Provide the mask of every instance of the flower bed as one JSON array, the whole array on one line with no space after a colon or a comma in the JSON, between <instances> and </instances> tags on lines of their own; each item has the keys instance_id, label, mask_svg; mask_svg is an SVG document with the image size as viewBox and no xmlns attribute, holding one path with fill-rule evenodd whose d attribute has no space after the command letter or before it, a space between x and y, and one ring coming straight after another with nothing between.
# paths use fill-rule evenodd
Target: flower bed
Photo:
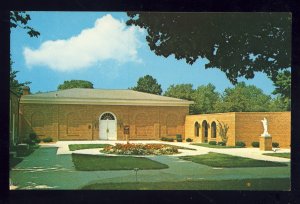
<instances>
[{"instance_id":1,"label":"flower bed","mask_svg":"<svg viewBox=\"0 0 300 204\"><path fill-rule=\"evenodd\" d=\"M178 148L176 147L163 144L122 144L118 143L114 146L110 146L104 147L104 149L100 152L111 154L130 155L169 155L178 153Z\"/></svg>"}]
</instances>

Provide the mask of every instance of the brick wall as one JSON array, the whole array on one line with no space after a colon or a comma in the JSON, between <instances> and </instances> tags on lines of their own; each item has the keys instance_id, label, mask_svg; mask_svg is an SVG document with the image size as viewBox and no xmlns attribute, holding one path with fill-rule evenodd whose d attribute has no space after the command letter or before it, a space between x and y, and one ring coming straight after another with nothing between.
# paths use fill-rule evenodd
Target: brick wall
<instances>
[{"instance_id":1,"label":"brick wall","mask_svg":"<svg viewBox=\"0 0 300 204\"><path fill-rule=\"evenodd\" d=\"M251 144L254 140L259 142L261 134L263 133L263 126L261 121L265 117L268 122L268 131L272 138L272 142L278 142L281 148L290 148L291 126L291 112L252 112L248 113L242 112L244 113L236 113L236 140L245 142L247 146L251 147Z\"/></svg>"},{"instance_id":2,"label":"brick wall","mask_svg":"<svg viewBox=\"0 0 300 204\"><path fill-rule=\"evenodd\" d=\"M208 133L207 141L214 141L218 142L222 140L218 133L219 130L218 121L223 122L229 126L229 128L227 134L228 138L227 145L231 145L230 146L235 144L235 114L233 113L217 113L215 114L206 114L192 115L188 115L186 116L185 127L185 137L193 139L193 141L198 142L204 142L204 129L203 122L206 121L208 125L207 129ZM211 125L214 121L217 125L216 130L216 138L212 138L212 132ZM199 137L195 136L195 124L197 121L200 125L199 132Z\"/></svg>"},{"instance_id":3,"label":"brick wall","mask_svg":"<svg viewBox=\"0 0 300 204\"><path fill-rule=\"evenodd\" d=\"M80 105L65 105L31 104L20 104L20 114L22 119L20 123L20 131L23 138L27 137L31 132L35 132L40 138L51 136L55 140L99 140L99 118L102 113L107 112L111 112L117 117L117 140L125 140L125 137L123 133L123 125L130 125L130 139L158 139L164 136L174 136L181 133L184 137L184 125L185 117L188 113L188 107L160 107L138 106L114 106Z\"/></svg>"},{"instance_id":4,"label":"brick wall","mask_svg":"<svg viewBox=\"0 0 300 204\"><path fill-rule=\"evenodd\" d=\"M268 132L271 134L273 142L278 142L281 148L290 148L291 126L291 112L237 112L235 113L225 113L211 114L189 115L186 116L185 129L185 138L192 138L196 142L204 142L203 133L203 126L202 122L205 120L209 124L208 129L208 141L221 141L218 131L218 124L217 120L225 123L229 125L229 129L227 134L228 138L227 145L235 145L235 142L240 141L245 142L246 146L251 147L251 144L254 140L259 142L259 138L263 132L263 128L261 120L266 117L268 121ZM216 139L211 138L211 125L214 120L217 124L217 135ZM199 137L195 137L195 122L198 122L200 125L199 133Z\"/></svg>"}]
</instances>

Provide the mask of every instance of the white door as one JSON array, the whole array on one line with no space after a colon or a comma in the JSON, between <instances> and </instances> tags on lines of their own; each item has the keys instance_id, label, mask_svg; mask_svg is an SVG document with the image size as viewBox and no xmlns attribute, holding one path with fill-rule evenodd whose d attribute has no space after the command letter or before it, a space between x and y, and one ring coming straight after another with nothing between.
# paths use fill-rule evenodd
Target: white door
<instances>
[{"instance_id":1,"label":"white door","mask_svg":"<svg viewBox=\"0 0 300 204\"><path fill-rule=\"evenodd\" d=\"M110 113L105 113L100 117L99 126L99 136L100 140L117 140L117 126L116 121L117 121L115 117Z\"/></svg>"}]
</instances>

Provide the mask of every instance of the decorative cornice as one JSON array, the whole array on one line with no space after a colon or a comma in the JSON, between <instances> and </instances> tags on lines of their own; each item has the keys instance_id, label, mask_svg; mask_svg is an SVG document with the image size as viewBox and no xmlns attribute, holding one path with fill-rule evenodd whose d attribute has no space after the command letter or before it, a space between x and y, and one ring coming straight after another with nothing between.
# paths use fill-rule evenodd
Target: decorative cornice
<instances>
[{"instance_id":1,"label":"decorative cornice","mask_svg":"<svg viewBox=\"0 0 300 204\"><path fill-rule=\"evenodd\" d=\"M99 100L95 99L81 99L63 98L65 99L59 98L49 98L45 99L39 98L35 99L33 98L27 99L21 98L20 103L23 104L74 104L79 105L77 104L84 105L119 105L140 106L188 106L192 104L194 104L194 102L190 101L169 101L149 100L128 100L117 99L119 100L103 99Z\"/></svg>"}]
</instances>

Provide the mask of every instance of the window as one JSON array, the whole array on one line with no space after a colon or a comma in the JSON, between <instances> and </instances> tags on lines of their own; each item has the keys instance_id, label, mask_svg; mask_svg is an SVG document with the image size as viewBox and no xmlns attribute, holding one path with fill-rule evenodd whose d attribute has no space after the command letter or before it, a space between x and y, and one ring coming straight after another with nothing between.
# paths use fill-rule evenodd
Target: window
<instances>
[{"instance_id":1,"label":"window","mask_svg":"<svg viewBox=\"0 0 300 204\"><path fill-rule=\"evenodd\" d=\"M101 116L101 120L115 120L115 117L110 113L105 113Z\"/></svg>"}]
</instances>

